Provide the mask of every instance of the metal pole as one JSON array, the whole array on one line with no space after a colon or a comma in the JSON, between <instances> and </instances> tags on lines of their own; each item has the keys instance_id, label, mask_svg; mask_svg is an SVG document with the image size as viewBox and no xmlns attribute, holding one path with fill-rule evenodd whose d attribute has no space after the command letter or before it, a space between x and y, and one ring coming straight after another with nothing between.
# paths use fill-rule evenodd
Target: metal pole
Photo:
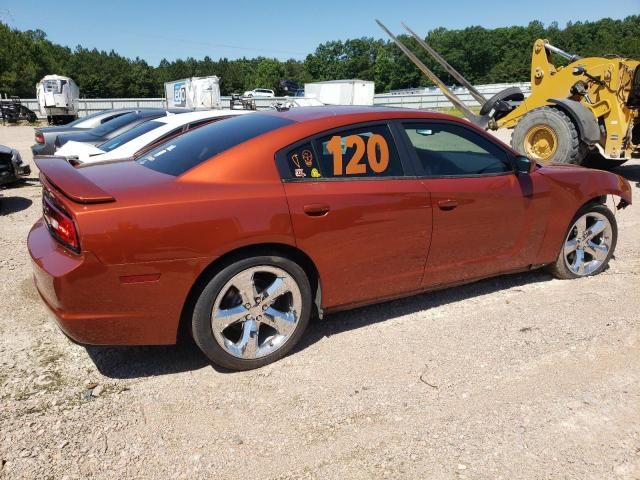
<instances>
[{"instance_id":1,"label":"metal pole","mask_svg":"<svg viewBox=\"0 0 640 480\"><path fill-rule=\"evenodd\" d=\"M471 111L442 81L401 42L378 20L376 18L376 22L389 36L403 52L425 75L439 87L442 92L464 115L468 119L474 123L484 128L481 118Z\"/></svg>"},{"instance_id":2,"label":"metal pole","mask_svg":"<svg viewBox=\"0 0 640 480\"><path fill-rule=\"evenodd\" d=\"M487 100L484 96L453 67L435 50L405 24L401 22L403 26L428 53L454 78L463 86L467 88L472 97L478 101L481 106L485 104Z\"/></svg>"}]
</instances>

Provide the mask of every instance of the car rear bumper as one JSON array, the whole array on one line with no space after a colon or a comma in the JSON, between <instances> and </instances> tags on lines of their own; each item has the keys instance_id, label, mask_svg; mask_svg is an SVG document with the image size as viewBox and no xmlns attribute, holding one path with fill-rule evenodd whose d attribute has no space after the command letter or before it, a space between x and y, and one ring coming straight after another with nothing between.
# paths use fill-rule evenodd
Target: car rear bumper
<instances>
[{"instance_id":1,"label":"car rear bumper","mask_svg":"<svg viewBox=\"0 0 640 480\"><path fill-rule=\"evenodd\" d=\"M176 343L180 315L188 289L187 282L178 282L170 272L151 281L143 281L155 267L148 264L106 266L91 252L75 254L68 251L52 238L43 221L39 220L32 228L28 237L28 247L32 261L35 285L44 302L54 315L59 327L73 340L81 344L98 345L163 345Z\"/></svg>"},{"instance_id":2,"label":"car rear bumper","mask_svg":"<svg viewBox=\"0 0 640 480\"><path fill-rule=\"evenodd\" d=\"M31 149L33 156L42 155L53 155L55 152L55 146L51 143L47 143L41 144L37 143L33 145L32 144Z\"/></svg>"},{"instance_id":3,"label":"car rear bumper","mask_svg":"<svg viewBox=\"0 0 640 480\"><path fill-rule=\"evenodd\" d=\"M31 169L29 165L24 163L17 163L11 158L0 158L0 185L9 184L20 180L20 177L24 177L31 174Z\"/></svg>"}]
</instances>

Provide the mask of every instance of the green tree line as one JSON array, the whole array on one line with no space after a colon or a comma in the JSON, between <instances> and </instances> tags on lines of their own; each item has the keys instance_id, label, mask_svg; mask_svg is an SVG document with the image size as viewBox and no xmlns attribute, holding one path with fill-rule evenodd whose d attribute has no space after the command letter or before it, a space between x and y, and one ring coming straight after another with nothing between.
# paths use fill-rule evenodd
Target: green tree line
<instances>
[{"instance_id":1,"label":"green tree line","mask_svg":"<svg viewBox=\"0 0 640 480\"><path fill-rule=\"evenodd\" d=\"M72 49L50 42L42 30L19 31L0 22L0 93L28 98L35 97L35 84L45 75L54 73L71 77L80 85L82 98L150 97L163 96L163 82L194 76L218 75L221 79L221 93L225 95L258 87L272 88L280 94L279 80L286 79L300 83L333 79L356 78L375 81L377 92L427 85L431 84L390 40L362 38L322 43L303 60L290 59L285 61L264 57L214 60L210 55L198 60L192 57L170 61L164 59L155 67L139 58L126 58L113 51L107 52L78 46ZM586 56L613 54L640 59L640 14L619 20L605 18L597 21L569 23L561 29L556 22L547 26L535 20L527 25L487 29L480 26L472 26L458 30L438 28L427 33L425 40L474 84L504 82L529 81L531 51L534 39L545 38L564 50ZM431 68L448 83L454 82L412 39L401 35L402 40Z\"/></svg>"}]
</instances>

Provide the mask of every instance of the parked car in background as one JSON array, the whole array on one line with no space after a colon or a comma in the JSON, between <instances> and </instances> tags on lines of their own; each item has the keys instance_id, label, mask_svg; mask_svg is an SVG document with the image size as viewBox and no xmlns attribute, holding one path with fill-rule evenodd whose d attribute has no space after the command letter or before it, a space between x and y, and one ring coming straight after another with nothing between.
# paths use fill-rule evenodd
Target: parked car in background
<instances>
[{"instance_id":1,"label":"parked car in background","mask_svg":"<svg viewBox=\"0 0 640 480\"><path fill-rule=\"evenodd\" d=\"M245 91L243 96L248 97L275 97L275 95L274 91L270 89L261 88L257 88L249 91Z\"/></svg>"},{"instance_id":2,"label":"parked car in background","mask_svg":"<svg viewBox=\"0 0 640 480\"><path fill-rule=\"evenodd\" d=\"M147 148L151 145L161 143L189 130L219 120L253 112L248 110L209 110L185 113L178 115L172 115L158 118L144 122L129 130L103 143L96 146L86 143L69 141L56 152L56 156L65 156L75 164L86 163L92 163L136 156L138 152Z\"/></svg>"},{"instance_id":3,"label":"parked car in background","mask_svg":"<svg viewBox=\"0 0 640 480\"><path fill-rule=\"evenodd\" d=\"M143 109L130 112L125 114L100 125L90 130L59 134L54 142L56 151L69 141L81 142L93 145L98 145L127 131L146 121L153 119L175 114L188 112L190 110Z\"/></svg>"},{"instance_id":4,"label":"parked car in background","mask_svg":"<svg viewBox=\"0 0 640 480\"><path fill-rule=\"evenodd\" d=\"M76 120L63 126L41 127L35 129L35 143L31 148L33 155L53 155L55 151L54 141L59 134L75 132L92 129L115 118L130 112L140 110L133 108L126 108L124 109L113 109L96 112Z\"/></svg>"},{"instance_id":5,"label":"parked car in background","mask_svg":"<svg viewBox=\"0 0 640 480\"><path fill-rule=\"evenodd\" d=\"M18 182L31 173L30 165L24 163L18 151L8 146L0 145L0 186L2 186Z\"/></svg>"},{"instance_id":6,"label":"parked car in background","mask_svg":"<svg viewBox=\"0 0 640 480\"><path fill-rule=\"evenodd\" d=\"M362 107L302 107L284 111L273 110L241 116L192 130L154 148L135 160L74 167L61 158L36 158L43 187L43 218L34 225L27 239L37 288L66 334L80 343L109 345L173 344L183 332L190 332L203 352L217 365L238 370L256 368L281 358L299 341L311 315L342 310L497 275L545 266L559 279L579 278L603 272L614 252L617 239L616 218L604 203L608 194L620 197L619 208L631 203L630 183L614 173L569 166L540 166L463 119L437 113L405 109Z\"/></svg>"}]
</instances>

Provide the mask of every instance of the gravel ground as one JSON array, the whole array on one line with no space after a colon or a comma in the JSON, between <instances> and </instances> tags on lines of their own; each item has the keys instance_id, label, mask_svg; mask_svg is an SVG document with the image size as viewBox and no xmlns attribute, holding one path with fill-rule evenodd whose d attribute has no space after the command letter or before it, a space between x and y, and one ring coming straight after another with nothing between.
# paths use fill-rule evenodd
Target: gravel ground
<instances>
[{"instance_id":1,"label":"gravel ground","mask_svg":"<svg viewBox=\"0 0 640 480\"><path fill-rule=\"evenodd\" d=\"M640 211L636 205L618 214L620 237L616 258L607 272L592 279L557 281L542 272L513 275L334 315L311 325L298 350L278 363L247 373L225 373L215 370L194 347L86 348L72 344L55 326L32 284L25 239L31 224L41 215L37 181L0 193L0 478L274 478L360 479L371 478L494 479L640 479L640 276ZM30 162L31 127L0 127L0 143L18 147ZM633 181L634 195L639 196L640 161L616 170Z\"/></svg>"}]
</instances>

